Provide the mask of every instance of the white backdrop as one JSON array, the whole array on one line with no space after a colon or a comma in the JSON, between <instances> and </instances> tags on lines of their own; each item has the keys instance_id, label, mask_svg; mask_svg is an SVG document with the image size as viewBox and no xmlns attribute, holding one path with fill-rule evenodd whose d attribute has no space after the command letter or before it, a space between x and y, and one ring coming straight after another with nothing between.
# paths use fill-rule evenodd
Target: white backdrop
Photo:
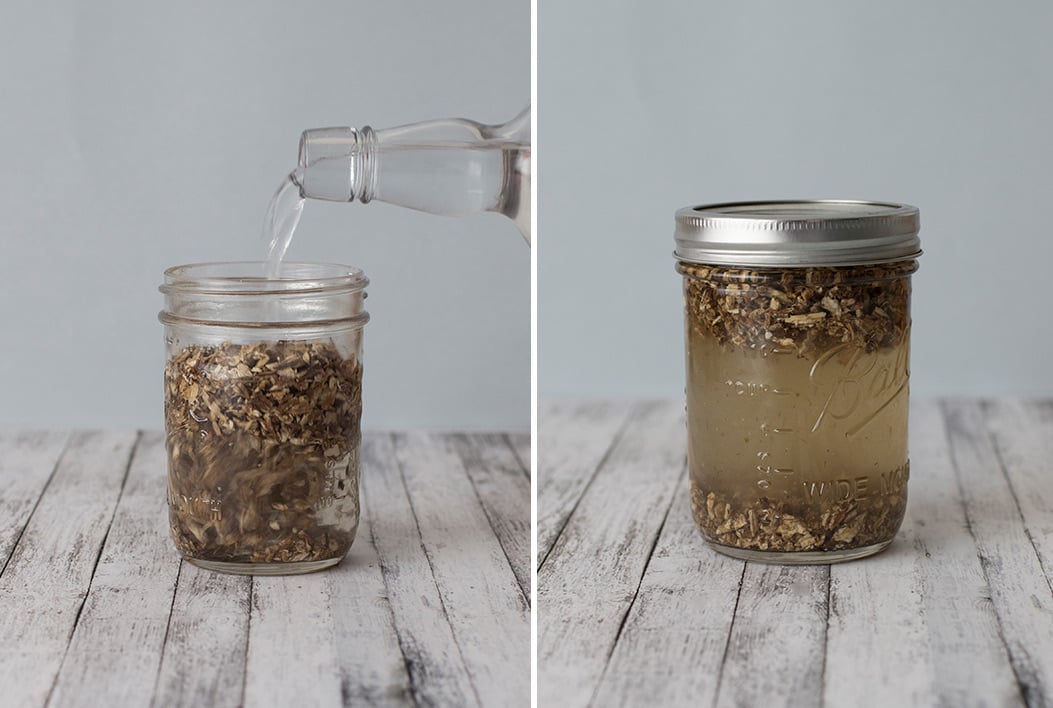
<instances>
[{"instance_id":1,"label":"white backdrop","mask_svg":"<svg viewBox=\"0 0 1053 708\"><path fill-rule=\"evenodd\" d=\"M539 146L539 387L541 394L621 397L681 395L684 387L680 285L671 255L674 211L680 207L729 199L846 198L905 201L921 208L923 256L914 284L912 388L915 394L1053 394L1049 362L1053 339L1047 282L1053 250L1049 224L1053 174L1053 4L1038 2L777 2L698 3L685 0L609 0L600 13L589 0L548 0L539 12Z\"/></svg>"},{"instance_id":2,"label":"white backdrop","mask_svg":"<svg viewBox=\"0 0 1053 708\"><path fill-rule=\"evenodd\" d=\"M306 128L347 124L381 127L452 115L503 123L528 102L530 87L529 3L524 0L449 0L445 2L278 2L274 0L208 3L60 2L6 2L0 12L0 228L4 252L0 262L3 392L0 398L0 424L160 427L163 353L159 286L163 268L188 261L262 259L261 224L270 195L295 164L298 136ZM319 260L357 265L371 277L365 345L364 424L369 427L520 428L529 427L529 252L511 222L490 214L455 221L386 206L309 202L288 257L292 260Z\"/></svg>"}]
</instances>

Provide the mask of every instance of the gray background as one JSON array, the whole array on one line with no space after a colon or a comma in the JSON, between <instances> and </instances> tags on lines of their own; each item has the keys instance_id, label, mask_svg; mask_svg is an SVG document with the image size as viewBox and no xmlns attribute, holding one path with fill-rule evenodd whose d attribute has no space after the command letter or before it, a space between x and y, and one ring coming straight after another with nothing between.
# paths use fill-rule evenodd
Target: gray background
<instances>
[{"instance_id":1,"label":"gray background","mask_svg":"<svg viewBox=\"0 0 1053 708\"><path fill-rule=\"evenodd\" d=\"M680 395L684 389L680 281L673 269L673 213L677 208L706 202L766 198L851 198L905 201L921 208L923 256L914 283L912 389L915 394L1053 394L1049 363L1053 340L1048 279L1053 249L1049 223L1053 178L1053 4L1036 2L672 2L609 0L600 12L588 0L547 1L539 13L538 67L539 145L538 381L540 394L627 397Z\"/></svg>"},{"instance_id":2,"label":"gray background","mask_svg":"<svg viewBox=\"0 0 1053 708\"><path fill-rule=\"evenodd\" d=\"M163 344L158 287L164 267L192 261L262 259L261 225L270 195L295 164L299 134L305 128L347 124L383 127L452 115L503 123L530 100L530 4L524 0L449 0L445 2L308 2L135 3L103 2L5 3L0 12L0 180L2 379L0 424L160 427ZM372 278L365 343L364 425L371 427L528 429L530 414L530 253L511 222L493 213L455 220L381 205L308 203L288 257L292 260L320 260L358 265Z\"/></svg>"}]
</instances>

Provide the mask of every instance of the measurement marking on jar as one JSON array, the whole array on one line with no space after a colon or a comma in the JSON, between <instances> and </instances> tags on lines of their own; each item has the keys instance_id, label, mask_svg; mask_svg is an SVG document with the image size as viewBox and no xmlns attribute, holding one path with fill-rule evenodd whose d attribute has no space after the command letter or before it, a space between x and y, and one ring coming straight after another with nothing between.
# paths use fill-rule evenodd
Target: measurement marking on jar
<instances>
[{"instance_id":1,"label":"measurement marking on jar","mask_svg":"<svg viewBox=\"0 0 1053 708\"><path fill-rule=\"evenodd\" d=\"M769 432L773 434L791 434L795 432L793 428L783 428L772 426L766 423L762 423L760 426L760 430L763 432Z\"/></svg>"},{"instance_id":2,"label":"measurement marking on jar","mask_svg":"<svg viewBox=\"0 0 1053 708\"><path fill-rule=\"evenodd\" d=\"M734 388L737 395L754 397L764 394L769 394L777 396L783 396L792 395L792 391L784 389L780 389L766 383L760 382L752 382L727 379L724 383L728 386Z\"/></svg>"},{"instance_id":3,"label":"measurement marking on jar","mask_svg":"<svg viewBox=\"0 0 1053 708\"><path fill-rule=\"evenodd\" d=\"M755 468L762 473L768 475L792 475L796 473L792 468L784 467L778 467L770 465L759 465Z\"/></svg>"},{"instance_id":4,"label":"measurement marking on jar","mask_svg":"<svg viewBox=\"0 0 1053 708\"><path fill-rule=\"evenodd\" d=\"M183 513L193 517L215 521L222 521L221 500L207 497L193 497L181 494L177 495L169 494L168 500L170 505L177 508Z\"/></svg>"}]
</instances>

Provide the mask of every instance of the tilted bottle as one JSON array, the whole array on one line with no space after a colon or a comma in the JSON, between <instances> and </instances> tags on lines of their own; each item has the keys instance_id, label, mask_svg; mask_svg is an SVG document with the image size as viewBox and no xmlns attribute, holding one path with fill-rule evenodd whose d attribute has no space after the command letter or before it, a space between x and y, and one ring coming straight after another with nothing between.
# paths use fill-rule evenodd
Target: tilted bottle
<instances>
[{"instance_id":1,"label":"tilted bottle","mask_svg":"<svg viewBox=\"0 0 1053 708\"><path fill-rule=\"evenodd\" d=\"M365 203L375 200L439 215L462 216L490 210L511 218L529 243L531 226L531 143L530 106L510 121L500 125L485 125L467 119L441 119L385 129L338 127L307 130L301 135L298 163L303 176L299 187L302 198Z\"/></svg>"}]
</instances>

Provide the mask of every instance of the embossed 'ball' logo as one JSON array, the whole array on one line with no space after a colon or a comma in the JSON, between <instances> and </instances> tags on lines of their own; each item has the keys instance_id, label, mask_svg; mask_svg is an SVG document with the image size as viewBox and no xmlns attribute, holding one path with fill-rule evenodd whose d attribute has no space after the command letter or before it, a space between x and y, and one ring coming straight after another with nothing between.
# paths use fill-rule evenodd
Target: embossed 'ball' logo
<instances>
[{"instance_id":1,"label":"embossed 'ball' logo","mask_svg":"<svg viewBox=\"0 0 1053 708\"><path fill-rule=\"evenodd\" d=\"M846 343L833 347L818 358L810 369L809 380L820 391L829 391L810 431L816 433L830 420L850 420L851 424L845 432L846 436L853 436L862 430L900 396L905 394L909 381L909 326L907 326L892 358L869 355L863 350Z\"/></svg>"}]
</instances>

